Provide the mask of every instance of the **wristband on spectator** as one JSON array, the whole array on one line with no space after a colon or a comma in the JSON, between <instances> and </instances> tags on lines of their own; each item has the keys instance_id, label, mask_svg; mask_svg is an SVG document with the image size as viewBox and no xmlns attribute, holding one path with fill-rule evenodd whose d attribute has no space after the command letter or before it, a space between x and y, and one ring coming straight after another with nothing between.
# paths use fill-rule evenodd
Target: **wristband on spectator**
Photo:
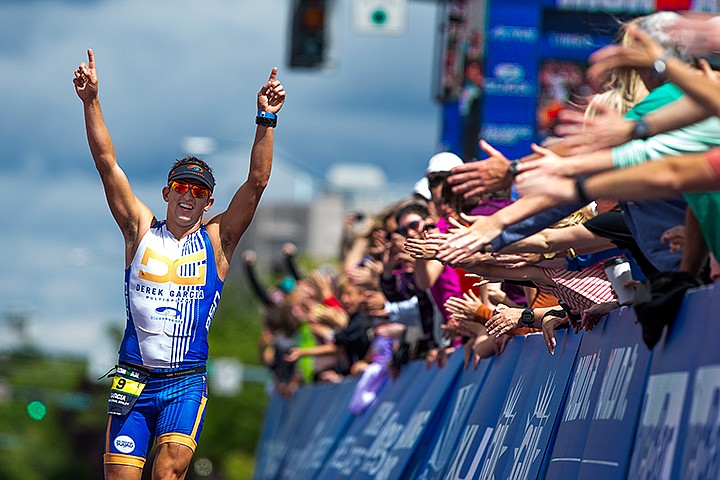
<instances>
[{"instance_id":1,"label":"wristband on spectator","mask_svg":"<svg viewBox=\"0 0 720 480\"><path fill-rule=\"evenodd\" d=\"M579 201L583 202L585 204L589 204L592 200L588 197L585 185L585 182L587 178L586 176L580 176L576 178L575 185L575 192L577 197Z\"/></svg>"},{"instance_id":2,"label":"wristband on spectator","mask_svg":"<svg viewBox=\"0 0 720 480\"><path fill-rule=\"evenodd\" d=\"M263 126L276 127L277 123L277 117L274 113L259 110L257 113L255 124Z\"/></svg>"},{"instance_id":3,"label":"wristband on spectator","mask_svg":"<svg viewBox=\"0 0 720 480\"><path fill-rule=\"evenodd\" d=\"M488 307L481 303L475 313L476 318L483 326L492 316L492 310Z\"/></svg>"},{"instance_id":4,"label":"wristband on spectator","mask_svg":"<svg viewBox=\"0 0 720 480\"><path fill-rule=\"evenodd\" d=\"M720 148L716 148L709 150L706 154L706 160L716 176L720 177Z\"/></svg>"}]
</instances>

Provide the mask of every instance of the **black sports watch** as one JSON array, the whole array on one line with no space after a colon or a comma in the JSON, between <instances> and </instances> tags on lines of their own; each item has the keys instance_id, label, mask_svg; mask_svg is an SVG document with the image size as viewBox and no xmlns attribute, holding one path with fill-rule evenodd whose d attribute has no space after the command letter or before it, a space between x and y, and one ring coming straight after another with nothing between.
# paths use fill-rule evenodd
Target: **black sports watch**
<instances>
[{"instance_id":1,"label":"black sports watch","mask_svg":"<svg viewBox=\"0 0 720 480\"><path fill-rule=\"evenodd\" d=\"M519 162L519 160L515 160L511 161L508 167L508 173L513 177L517 176L519 172L517 169Z\"/></svg>"},{"instance_id":2,"label":"black sports watch","mask_svg":"<svg viewBox=\"0 0 720 480\"><path fill-rule=\"evenodd\" d=\"M520 319L523 326L529 327L533 327L534 325L534 310L531 308L526 308L522 311Z\"/></svg>"},{"instance_id":3,"label":"black sports watch","mask_svg":"<svg viewBox=\"0 0 720 480\"><path fill-rule=\"evenodd\" d=\"M650 125L643 118L639 118L641 119L635 120L632 130L631 135L633 139L638 139L642 140L647 139L650 135Z\"/></svg>"}]
</instances>

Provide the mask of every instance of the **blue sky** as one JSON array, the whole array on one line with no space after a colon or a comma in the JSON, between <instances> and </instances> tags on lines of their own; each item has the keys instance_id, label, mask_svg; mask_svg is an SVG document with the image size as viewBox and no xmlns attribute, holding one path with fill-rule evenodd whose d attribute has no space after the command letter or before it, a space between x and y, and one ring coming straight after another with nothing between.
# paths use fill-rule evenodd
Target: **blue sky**
<instances>
[{"instance_id":1,"label":"blue sky","mask_svg":"<svg viewBox=\"0 0 720 480\"><path fill-rule=\"evenodd\" d=\"M352 31L349 0L335 1L330 20L332 38L330 68L320 72L291 71L286 65L289 0L57 1L0 1L0 89L3 93L0 111L0 176L7 200L0 212L3 231L0 289L0 315L17 312L30 315L29 335L45 347L91 355L108 350L104 332L108 323L124 323L122 238L108 211L86 142L81 104L74 92L71 75L90 47L95 51L100 82L100 99L119 159L137 195L161 217L166 209L159 193L171 161L183 155L182 140L190 135L214 137L220 151L238 154L207 156L222 184L237 186L246 174L254 124L256 92L276 64L288 96L276 134L276 157L322 176L333 163L368 163L381 166L392 182L410 188L439 144L439 106L431 99L437 11L433 2L409 1L406 35L394 37L360 35ZM266 201L272 201L272 180Z\"/></svg>"}]
</instances>

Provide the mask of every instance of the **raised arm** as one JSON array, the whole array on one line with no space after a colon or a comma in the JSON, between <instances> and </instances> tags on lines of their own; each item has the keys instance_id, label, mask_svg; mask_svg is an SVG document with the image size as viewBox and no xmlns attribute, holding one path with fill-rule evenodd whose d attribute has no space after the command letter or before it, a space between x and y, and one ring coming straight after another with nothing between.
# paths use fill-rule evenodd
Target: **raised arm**
<instances>
[{"instance_id":1,"label":"raised arm","mask_svg":"<svg viewBox=\"0 0 720 480\"><path fill-rule=\"evenodd\" d=\"M218 268L222 279L226 273L233 253L242 235L248 227L255 213L262 194L268 183L272 167L274 136L274 126L258 125L256 131L251 153L249 173L247 179L238 189L232 199L226 211L213 218L209 225L215 224L219 229L219 234L222 258L217 258ZM273 67L268 82L262 86L257 96L257 107L259 112L264 112L276 115L283 106L285 99L285 92L283 87L277 79L277 67Z\"/></svg>"},{"instance_id":2,"label":"raised arm","mask_svg":"<svg viewBox=\"0 0 720 480\"><path fill-rule=\"evenodd\" d=\"M126 265L131 261L139 239L146 229L151 225L153 217L152 212L141 202L135 197L125 174L118 164L110 135L103 118L98 95L98 78L93 50L88 49L88 64L82 62L74 73L74 82L76 93L83 102L84 114L88 143L97 169L100 175L109 207L114 218L121 230L126 240Z\"/></svg>"}]
</instances>

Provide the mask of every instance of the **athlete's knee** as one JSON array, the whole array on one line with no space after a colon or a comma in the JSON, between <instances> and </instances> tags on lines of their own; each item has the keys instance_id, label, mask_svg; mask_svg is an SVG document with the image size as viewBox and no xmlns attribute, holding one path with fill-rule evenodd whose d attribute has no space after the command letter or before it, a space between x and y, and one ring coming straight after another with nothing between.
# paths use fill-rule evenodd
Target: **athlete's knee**
<instances>
[{"instance_id":1,"label":"athlete's knee","mask_svg":"<svg viewBox=\"0 0 720 480\"><path fill-rule=\"evenodd\" d=\"M156 452L156 456L153 465L153 471L152 480L179 480L184 479L194 452L188 446L177 443L170 442L159 445Z\"/></svg>"}]
</instances>

